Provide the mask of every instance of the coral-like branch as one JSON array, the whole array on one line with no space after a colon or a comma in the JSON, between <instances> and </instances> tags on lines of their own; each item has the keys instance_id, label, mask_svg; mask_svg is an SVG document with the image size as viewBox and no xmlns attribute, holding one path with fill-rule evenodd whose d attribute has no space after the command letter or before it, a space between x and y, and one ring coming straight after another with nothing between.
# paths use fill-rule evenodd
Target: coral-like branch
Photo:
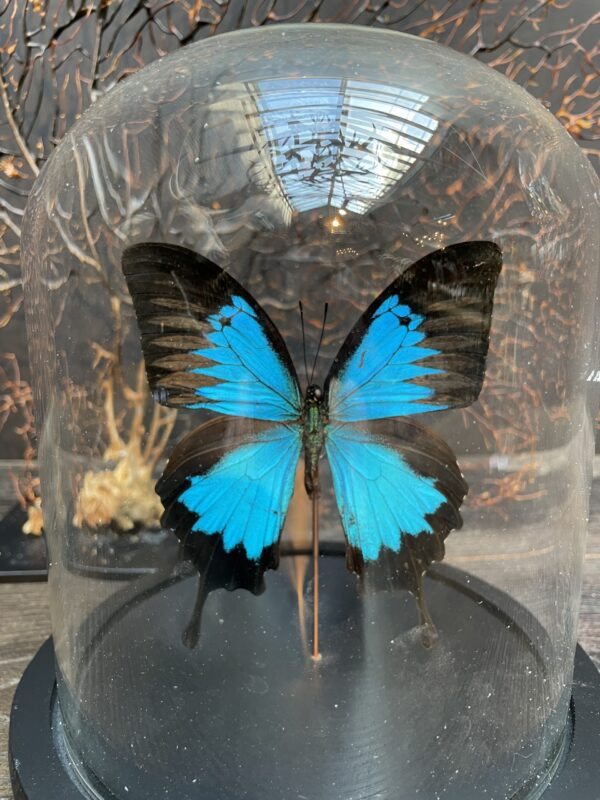
<instances>
[{"instance_id":1,"label":"coral-like branch","mask_svg":"<svg viewBox=\"0 0 600 800\"><path fill-rule=\"evenodd\" d=\"M74 523L77 527L94 529L111 527L118 531L129 531L140 527L159 528L163 508L154 490L154 469L166 446L176 418L176 412L157 405L153 408L149 431L144 445L145 429L144 422L148 393L143 361L138 365L134 388L122 383L121 394L127 409L125 416L117 416L115 408L116 393L114 375L116 360L113 354L95 344L96 363L103 361L108 365L108 373L102 382L104 418L103 425L108 440L102 460L114 464L97 471L91 470L85 473L77 498Z\"/></svg>"}]
</instances>

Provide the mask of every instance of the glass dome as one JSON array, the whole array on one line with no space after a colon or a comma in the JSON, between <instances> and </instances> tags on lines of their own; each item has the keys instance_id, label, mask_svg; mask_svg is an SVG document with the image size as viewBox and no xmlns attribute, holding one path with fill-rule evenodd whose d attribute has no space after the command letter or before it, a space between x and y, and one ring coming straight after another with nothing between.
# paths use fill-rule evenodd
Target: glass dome
<instances>
[{"instance_id":1,"label":"glass dome","mask_svg":"<svg viewBox=\"0 0 600 800\"><path fill-rule=\"evenodd\" d=\"M540 796L561 759L567 727L593 449L594 317L600 242L598 181L579 149L538 102L492 70L424 39L358 27L296 25L229 34L184 49L129 78L90 108L59 145L35 186L27 208L23 254L30 349L35 372L44 521L49 546L53 628L65 745L93 796L124 798L303 798L337 800Z\"/></svg>"}]
</instances>

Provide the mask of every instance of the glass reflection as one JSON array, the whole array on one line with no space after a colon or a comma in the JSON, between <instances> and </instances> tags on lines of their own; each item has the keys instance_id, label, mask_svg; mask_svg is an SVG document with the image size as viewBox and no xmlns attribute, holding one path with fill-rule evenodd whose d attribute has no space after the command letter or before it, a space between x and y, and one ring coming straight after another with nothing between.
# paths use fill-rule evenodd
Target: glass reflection
<instances>
[{"instance_id":1,"label":"glass reflection","mask_svg":"<svg viewBox=\"0 0 600 800\"><path fill-rule=\"evenodd\" d=\"M379 202L418 163L438 126L438 121L423 111L430 97L406 89L353 80L303 78L266 80L250 85L260 120L260 133L264 138L274 172L292 211L303 212L329 206L363 215ZM341 227L340 219L335 216L332 227Z\"/></svg>"}]
</instances>

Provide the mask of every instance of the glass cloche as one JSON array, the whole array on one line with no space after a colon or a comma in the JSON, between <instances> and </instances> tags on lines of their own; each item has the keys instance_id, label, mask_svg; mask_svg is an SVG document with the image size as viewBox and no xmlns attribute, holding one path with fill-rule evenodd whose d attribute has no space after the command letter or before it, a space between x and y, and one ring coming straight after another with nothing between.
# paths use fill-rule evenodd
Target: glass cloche
<instances>
[{"instance_id":1,"label":"glass cloche","mask_svg":"<svg viewBox=\"0 0 600 800\"><path fill-rule=\"evenodd\" d=\"M96 102L65 137L34 186L25 218L23 255L31 358L35 374L44 521L50 556L50 583L59 708L64 746L90 796L135 800L282 800L539 798L565 753L593 448L595 321L600 228L597 178L577 147L540 103L491 69L423 39L358 27L298 24L224 35L182 50L143 69Z\"/></svg>"}]
</instances>

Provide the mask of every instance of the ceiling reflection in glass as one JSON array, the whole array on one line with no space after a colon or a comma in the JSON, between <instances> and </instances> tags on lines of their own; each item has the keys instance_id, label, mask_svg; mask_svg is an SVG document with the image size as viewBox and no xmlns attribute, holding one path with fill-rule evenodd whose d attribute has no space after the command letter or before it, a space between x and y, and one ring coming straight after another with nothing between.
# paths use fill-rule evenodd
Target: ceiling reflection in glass
<instances>
[{"instance_id":1,"label":"ceiling reflection in glass","mask_svg":"<svg viewBox=\"0 0 600 800\"><path fill-rule=\"evenodd\" d=\"M380 201L406 174L420 158L438 126L438 121L423 110L430 97L409 90L361 81L318 78L260 80L248 87L255 100L261 137L269 154L275 175L292 211L301 212L327 207L364 214Z\"/></svg>"}]
</instances>

